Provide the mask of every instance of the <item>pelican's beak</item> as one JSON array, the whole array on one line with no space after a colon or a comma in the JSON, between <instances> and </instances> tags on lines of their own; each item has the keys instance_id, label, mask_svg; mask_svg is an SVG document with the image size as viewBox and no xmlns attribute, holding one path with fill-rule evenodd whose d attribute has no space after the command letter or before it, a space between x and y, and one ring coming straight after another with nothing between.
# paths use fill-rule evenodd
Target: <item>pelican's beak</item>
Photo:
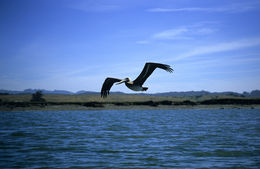
<instances>
[{"instance_id":1,"label":"pelican's beak","mask_svg":"<svg viewBox=\"0 0 260 169\"><path fill-rule=\"evenodd\" d=\"M125 80L122 80L119 82L115 84L118 85L125 82Z\"/></svg>"}]
</instances>

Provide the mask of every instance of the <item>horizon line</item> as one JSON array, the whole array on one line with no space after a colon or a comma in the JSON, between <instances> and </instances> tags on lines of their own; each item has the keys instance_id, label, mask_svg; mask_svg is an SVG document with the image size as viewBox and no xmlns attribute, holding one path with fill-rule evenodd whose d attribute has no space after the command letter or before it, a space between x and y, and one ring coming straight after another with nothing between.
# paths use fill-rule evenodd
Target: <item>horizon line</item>
<instances>
[{"instance_id":1,"label":"horizon line","mask_svg":"<svg viewBox=\"0 0 260 169\"><path fill-rule=\"evenodd\" d=\"M249 93L253 92L254 91L260 91L260 89L254 89L250 91L237 92L235 91L211 91L205 90L201 89L203 90L194 90L180 91L176 91L158 92L150 92L152 93L146 92L132 92L114 91L109 92L111 93L115 93L132 94L155 94L164 93L168 93L179 92L177 93L186 92L201 92L218 93L223 93L230 92L242 94L246 92ZM68 92L72 94L83 93L88 93L86 92L95 93L100 93L100 91L81 90L79 90L75 92L67 90L57 89L52 90L44 89L36 89L27 88L29 89L20 90L16 90L0 89L0 93L4 91L11 92L26 92L26 90L39 91L56 92L54 91L64 92Z\"/></svg>"}]
</instances>

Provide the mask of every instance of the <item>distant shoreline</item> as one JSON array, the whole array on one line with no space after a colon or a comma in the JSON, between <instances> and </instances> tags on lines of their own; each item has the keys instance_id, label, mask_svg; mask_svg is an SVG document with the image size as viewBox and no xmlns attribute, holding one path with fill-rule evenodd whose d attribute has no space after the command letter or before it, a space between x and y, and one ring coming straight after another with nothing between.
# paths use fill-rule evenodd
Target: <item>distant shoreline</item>
<instances>
[{"instance_id":1,"label":"distant shoreline","mask_svg":"<svg viewBox=\"0 0 260 169\"><path fill-rule=\"evenodd\" d=\"M216 97L203 96L201 97L171 97L149 96L127 95L112 95L105 99L102 98L98 95L43 95L44 101L31 101L31 95L2 95L0 98L0 111L16 111L39 110L45 111L52 110L122 110L159 109L240 109L244 108L249 109L260 108L260 98L249 98L224 96Z\"/></svg>"},{"instance_id":2,"label":"distant shoreline","mask_svg":"<svg viewBox=\"0 0 260 169\"><path fill-rule=\"evenodd\" d=\"M0 111L11 111L9 112L16 111L72 111L83 110L81 111L87 110L85 111L92 110L169 110L188 109L260 109L260 105L210 105L204 106L200 105L194 106L160 106L156 107L148 106L114 106L108 105L104 107L100 108L86 107L82 106L68 105L59 105L57 106L49 106L41 107L37 106L29 107L17 107L13 108L7 107L0 107Z\"/></svg>"},{"instance_id":3,"label":"distant shoreline","mask_svg":"<svg viewBox=\"0 0 260 169\"><path fill-rule=\"evenodd\" d=\"M242 104L221 104L201 105L158 105L154 106L150 105L124 105L106 104L102 104L102 106L90 106L74 104L64 104L48 105L34 104L36 105L24 106L19 106L1 105L0 107L0 111L33 111L31 110L40 111L51 111L82 110L162 110L189 109L260 109L260 104L240 105Z\"/></svg>"}]
</instances>

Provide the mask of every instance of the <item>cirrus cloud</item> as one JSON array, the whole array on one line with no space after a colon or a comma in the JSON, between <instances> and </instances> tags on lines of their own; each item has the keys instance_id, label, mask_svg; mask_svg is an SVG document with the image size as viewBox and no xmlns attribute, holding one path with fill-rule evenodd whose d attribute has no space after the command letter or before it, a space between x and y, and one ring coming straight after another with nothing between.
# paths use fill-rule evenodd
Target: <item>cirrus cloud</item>
<instances>
[{"instance_id":1,"label":"cirrus cloud","mask_svg":"<svg viewBox=\"0 0 260 169\"><path fill-rule=\"evenodd\" d=\"M254 1L256 2L246 3L235 3L230 5L218 7L209 7L205 8L201 7L191 7L173 8L151 8L146 10L149 12L225 12L234 13L245 12L254 10L259 9L259 1Z\"/></svg>"},{"instance_id":2,"label":"cirrus cloud","mask_svg":"<svg viewBox=\"0 0 260 169\"><path fill-rule=\"evenodd\" d=\"M217 28L212 28L211 24L207 23L208 24L200 22L202 23L199 23L188 26L182 26L175 28L171 29L167 29L153 34L145 40L140 40L135 42L138 44L147 44L153 41L162 40L189 40L193 39L197 36L204 36L215 33L217 30Z\"/></svg>"},{"instance_id":3,"label":"cirrus cloud","mask_svg":"<svg viewBox=\"0 0 260 169\"><path fill-rule=\"evenodd\" d=\"M260 37L256 37L258 38L252 38L242 39L234 41L226 42L215 44L210 45L206 46L198 47L197 48L182 54L172 59L166 61L175 61L184 59L195 56L210 54L220 52L233 51L256 46L260 46Z\"/></svg>"}]
</instances>

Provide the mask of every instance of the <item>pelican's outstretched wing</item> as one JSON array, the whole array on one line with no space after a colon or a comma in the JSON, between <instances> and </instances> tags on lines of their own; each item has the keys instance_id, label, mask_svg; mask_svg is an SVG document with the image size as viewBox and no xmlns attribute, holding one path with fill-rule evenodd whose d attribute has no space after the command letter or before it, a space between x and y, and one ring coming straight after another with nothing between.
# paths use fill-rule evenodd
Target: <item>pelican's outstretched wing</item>
<instances>
[{"instance_id":1,"label":"pelican's outstretched wing","mask_svg":"<svg viewBox=\"0 0 260 169\"><path fill-rule=\"evenodd\" d=\"M160 68L165 70L171 73L173 70L170 66L165 64L155 63L147 62L144 67L142 71L138 77L134 80L134 83L138 84L143 85L143 84L146 80L153 72L156 68Z\"/></svg>"},{"instance_id":2,"label":"pelican's outstretched wing","mask_svg":"<svg viewBox=\"0 0 260 169\"><path fill-rule=\"evenodd\" d=\"M106 78L103 84L101 91L101 97L105 97L103 98L107 97L107 94L108 96L110 90L112 86L115 82L120 82L121 80L122 79L113 78L109 77L107 78Z\"/></svg>"}]
</instances>

